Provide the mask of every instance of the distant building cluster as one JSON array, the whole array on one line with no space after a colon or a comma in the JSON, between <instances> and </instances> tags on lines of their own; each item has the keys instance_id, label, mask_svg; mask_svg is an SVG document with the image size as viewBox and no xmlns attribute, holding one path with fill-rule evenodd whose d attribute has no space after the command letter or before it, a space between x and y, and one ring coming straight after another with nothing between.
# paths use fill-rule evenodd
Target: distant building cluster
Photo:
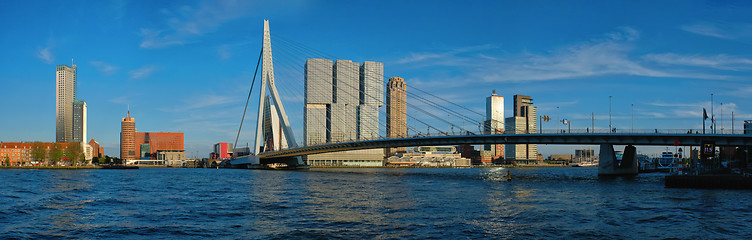
<instances>
[{"instance_id":1,"label":"distant building cluster","mask_svg":"<svg viewBox=\"0 0 752 240\"><path fill-rule=\"evenodd\" d=\"M54 162L66 163L71 164L78 162L79 164L83 160L88 160L94 157L101 157L102 148L97 145L95 151L91 152L83 152L83 150L78 142L57 143L43 142L0 142L0 165L7 166L17 166L48 165Z\"/></svg>"},{"instance_id":2,"label":"distant building cluster","mask_svg":"<svg viewBox=\"0 0 752 240\"><path fill-rule=\"evenodd\" d=\"M233 153L233 144L227 143L221 142L223 143L218 143L214 145L213 150L213 151L210 155L210 159L227 159L231 158L231 154Z\"/></svg>"},{"instance_id":3,"label":"distant building cluster","mask_svg":"<svg viewBox=\"0 0 752 240\"><path fill-rule=\"evenodd\" d=\"M124 160L158 160L161 162L165 160L186 160L184 148L184 133L158 132L138 132L135 125L135 119L130 116L129 110L126 117L122 118L121 125L120 143L121 149L120 158ZM149 161L127 161L130 162L138 162L143 163ZM151 163L159 164L159 162L152 161Z\"/></svg>"},{"instance_id":4,"label":"distant building cluster","mask_svg":"<svg viewBox=\"0 0 752 240\"><path fill-rule=\"evenodd\" d=\"M407 152L401 152L389 157L387 160L387 164L393 166L414 166L437 167L467 167L471 166L471 159L463 157L457 151L455 147L447 146L419 146L421 147L416 147Z\"/></svg>"},{"instance_id":5,"label":"distant building cluster","mask_svg":"<svg viewBox=\"0 0 752 240\"><path fill-rule=\"evenodd\" d=\"M77 65L71 63L71 66L63 65L56 65L56 142L60 143L79 142L87 160L99 156L102 151L98 145L95 148L86 142L88 140L87 135L87 103L81 99L77 99Z\"/></svg>"}]
</instances>

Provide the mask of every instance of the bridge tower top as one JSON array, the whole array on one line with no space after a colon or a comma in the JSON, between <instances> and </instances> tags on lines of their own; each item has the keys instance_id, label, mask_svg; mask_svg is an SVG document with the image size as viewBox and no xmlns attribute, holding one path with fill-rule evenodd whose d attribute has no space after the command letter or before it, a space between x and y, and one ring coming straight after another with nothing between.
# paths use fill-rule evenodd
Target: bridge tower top
<instances>
[{"instance_id":1,"label":"bridge tower top","mask_svg":"<svg viewBox=\"0 0 752 240\"><path fill-rule=\"evenodd\" d=\"M271 43L271 40L268 20L264 20L263 38L262 45L262 53L261 92L259 98L259 106L256 132L256 136L252 152L257 155L260 151L260 147L263 142L263 133L264 99L266 96L267 89L276 109L277 116L280 122L283 133L287 142L288 147L297 147L294 135L291 129L289 121L275 84ZM303 164L299 158L299 164Z\"/></svg>"}]
</instances>

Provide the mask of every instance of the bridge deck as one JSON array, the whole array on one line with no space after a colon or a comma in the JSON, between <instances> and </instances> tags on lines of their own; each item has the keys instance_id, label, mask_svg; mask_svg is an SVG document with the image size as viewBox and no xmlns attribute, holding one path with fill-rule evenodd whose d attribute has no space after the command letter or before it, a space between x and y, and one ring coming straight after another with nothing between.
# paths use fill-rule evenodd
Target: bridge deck
<instances>
[{"instance_id":1,"label":"bridge deck","mask_svg":"<svg viewBox=\"0 0 752 240\"><path fill-rule=\"evenodd\" d=\"M717 146L752 146L752 135L688 134L603 133L576 133L572 134L505 134L483 135L459 135L382 139L335 143L299 147L258 154L260 158L271 158L297 156L322 153L364 149L405 147L414 146L427 146L473 144L553 144L584 145L612 144L617 145L664 145L699 146L705 141L714 141Z\"/></svg>"}]
</instances>

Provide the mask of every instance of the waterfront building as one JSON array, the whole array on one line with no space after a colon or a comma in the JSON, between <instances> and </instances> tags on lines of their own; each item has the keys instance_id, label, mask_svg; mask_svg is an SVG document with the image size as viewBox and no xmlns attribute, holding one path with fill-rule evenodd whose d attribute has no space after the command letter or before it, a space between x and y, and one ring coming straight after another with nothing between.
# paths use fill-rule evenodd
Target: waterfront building
<instances>
[{"instance_id":1,"label":"waterfront building","mask_svg":"<svg viewBox=\"0 0 752 240\"><path fill-rule=\"evenodd\" d=\"M594 160L595 158L594 149L576 149L575 152L575 156L574 158L575 162L590 162Z\"/></svg>"},{"instance_id":2,"label":"waterfront building","mask_svg":"<svg viewBox=\"0 0 752 240\"><path fill-rule=\"evenodd\" d=\"M129 110L125 119L123 118L121 124L121 132L120 145L121 159L126 160L165 160L165 156L173 158L182 156L185 160L184 145L184 133L158 132L138 132L135 126L135 119L130 116Z\"/></svg>"},{"instance_id":3,"label":"waterfront building","mask_svg":"<svg viewBox=\"0 0 752 240\"><path fill-rule=\"evenodd\" d=\"M383 81L383 63L370 61L366 61L360 66L359 89L359 102L357 112L357 139L362 140L379 138L379 108L383 106L383 90L384 86Z\"/></svg>"},{"instance_id":4,"label":"waterfront building","mask_svg":"<svg viewBox=\"0 0 752 240\"><path fill-rule=\"evenodd\" d=\"M130 112L128 111L126 118L122 118L121 124L120 143L120 158L124 160L128 160L137 159L137 154L135 136L136 131L135 124L135 119L130 116Z\"/></svg>"},{"instance_id":5,"label":"waterfront building","mask_svg":"<svg viewBox=\"0 0 752 240\"><path fill-rule=\"evenodd\" d=\"M471 166L471 159L466 158L457 152L456 148L451 146L420 146L412 149L408 152L399 153L394 156L390 156L387 160L388 165L403 166L417 166L440 167L444 166L447 167L466 167Z\"/></svg>"},{"instance_id":6,"label":"waterfront building","mask_svg":"<svg viewBox=\"0 0 752 240\"><path fill-rule=\"evenodd\" d=\"M504 134L504 99L501 95L496 95L495 89L490 96L486 98L486 119L484 122L484 134ZM488 144L484 146L482 157L482 164L492 164L494 160L500 159L504 158L504 144Z\"/></svg>"},{"instance_id":7,"label":"waterfront building","mask_svg":"<svg viewBox=\"0 0 752 240\"><path fill-rule=\"evenodd\" d=\"M60 143L73 141L73 113L73 103L76 98L76 93L77 81L76 77L77 66L73 63L72 66L62 65L58 65L56 68L56 142L60 142Z\"/></svg>"},{"instance_id":8,"label":"waterfront building","mask_svg":"<svg viewBox=\"0 0 752 240\"><path fill-rule=\"evenodd\" d=\"M20 166L37 165L47 160L49 156L49 151L52 149L54 145L58 145L62 151L69 147L70 143L27 142L0 142L0 165L6 165L6 159L10 166ZM43 150L45 155L44 159L34 159L33 156L32 151L34 144L40 144Z\"/></svg>"},{"instance_id":9,"label":"waterfront building","mask_svg":"<svg viewBox=\"0 0 752 240\"><path fill-rule=\"evenodd\" d=\"M752 134L752 120L744 120L744 134Z\"/></svg>"},{"instance_id":10,"label":"waterfront building","mask_svg":"<svg viewBox=\"0 0 752 240\"><path fill-rule=\"evenodd\" d=\"M333 68L332 61L327 59L307 59L304 71L304 99L305 103L304 112L304 145L311 145L322 144L330 141L331 111L333 100Z\"/></svg>"},{"instance_id":11,"label":"waterfront building","mask_svg":"<svg viewBox=\"0 0 752 240\"><path fill-rule=\"evenodd\" d=\"M383 63L365 61L362 65L348 60L338 60L334 61L326 59L307 59L305 66L305 74L304 145L313 145L332 142L355 141L359 139L370 139L378 137L378 108L383 105ZM309 155L305 158L308 165L342 165L365 166L383 166L383 150L375 149Z\"/></svg>"},{"instance_id":12,"label":"waterfront building","mask_svg":"<svg viewBox=\"0 0 752 240\"><path fill-rule=\"evenodd\" d=\"M178 154L182 152L183 159L185 159L184 148L184 133L160 132L135 132L135 140L137 148L137 152L141 153L139 156L140 159L165 160L164 155L174 156L174 153Z\"/></svg>"},{"instance_id":13,"label":"waterfront building","mask_svg":"<svg viewBox=\"0 0 752 240\"><path fill-rule=\"evenodd\" d=\"M518 95L514 95L514 106L513 117L506 118L505 123L505 130L507 133L520 134L524 134L537 133L537 108L533 105L532 99L530 96ZM534 164L539 163L537 144L506 144L505 149L505 162L513 161L514 163L521 164Z\"/></svg>"},{"instance_id":14,"label":"waterfront building","mask_svg":"<svg viewBox=\"0 0 752 240\"><path fill-rule=\"evenodd\" d=\"M386 126L387 138L402 138L407 137L406 108L406 84L403 78L399 77L391 77L387 83L386 104L387 104L386 111ZM386 156L391 156L398 152L405 152L407 148L403 147L397 148L386 148Z\"/></svg>"},{"instance_id":15,"label":"waterfront building","mask_svg":"<svg viewBox=\"0 0 752 240\"><path fill-rule=\"evenodd\" d=\"M87 103L83 100L78 99L73 101L73 129L72 142L79 142L86 146L87 132Z\"/></svg>"},{"instance_id":16,"label":"waterfront building","mask_svg":"<svg viewBox=\"0 0 752 240\"><path fill-rule=\"evenodd\" d=\"M103 157L103 148L98 142L93 139L91 139L88 144L92 149L92 157Z\"/></svg>"},{"instance_id":17,"label":"waterfront building","mask_svg":"<svg viewBox=\"0 0 752 240\"><path fill-rule=\"evenodd\" d=\"M214 150L210 157L210 159L228 159L232 156L229 154L233 153L232 146L233 148L233 144L221 142L221 143L214 144L213 148Z\"/></svg>"},{"instance_id":18,"label":"waterfront building","mask_svg":"<svg viewBox=\"0 0 752 240\"><path fill-rule=\"evenodd\" d=\"M359 84L359 73L358 64L349 60L336 60L333 67L333 106L331 110L331 142L340 142L357 140L357 118L356 113L359 100L360 91Z\"/></svg>"}]
</instances>

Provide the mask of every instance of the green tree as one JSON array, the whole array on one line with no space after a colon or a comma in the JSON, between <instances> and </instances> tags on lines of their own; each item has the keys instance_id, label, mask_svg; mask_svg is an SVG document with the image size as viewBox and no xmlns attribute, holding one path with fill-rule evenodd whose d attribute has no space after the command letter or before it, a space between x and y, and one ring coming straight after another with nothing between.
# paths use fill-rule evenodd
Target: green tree
<instances>
[{"instance_id":1,"label":"green tree","mask_svg":"<svg viewBox=\"0 0 752 240\"><path fill-rule=\"evenodd\" d=\"M63 151L62 147L59 143L54 143L49 151L50 155L49 158L52 164L55 165L63 158Z\"/></svg>"},{"instance_id":2,"label":"green tree","mask_svg":"<svg viewBox=\"0 0 752 240\"><path fill-rule=\"evenodd\" d=\"M32 159L39 162L45 161L46 163L47 157L47 151L44 146L41 142L37 141L38 142L34 142L31 148L31 151Z\"/></svg>"},{"instance_id":3,"label":"green tree","mask_svg":"<svg viewBox=\"0 0 752 240\"><path fill-rule=\"evenodd\" d=\"M10 166L10 161L9 157L6 156L5 159L5 164L6 166Z\"/></svg>"},{"instance_id":4,"label":"green tree","mask_svg":"<svg viewBox=\"0 0 752 240\"><path fill-rule=\"evenodd\" d=\"M79 156L82 152L80 143L76 142L70 142L72 143L68 143L68 144L64 151L63 158L67 159L68 162L72 164L78 161L79 160Z\"/></svg>"}]
</instances>

